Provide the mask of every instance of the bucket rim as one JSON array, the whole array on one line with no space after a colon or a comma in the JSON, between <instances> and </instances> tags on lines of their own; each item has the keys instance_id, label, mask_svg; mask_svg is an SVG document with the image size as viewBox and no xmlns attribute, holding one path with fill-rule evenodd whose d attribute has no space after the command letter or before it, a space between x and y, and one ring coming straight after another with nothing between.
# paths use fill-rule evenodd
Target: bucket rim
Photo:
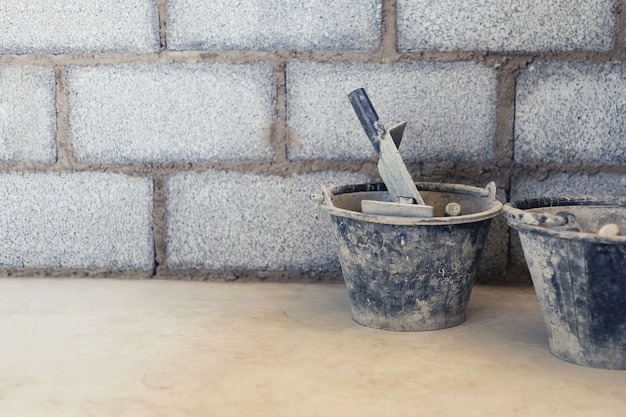
<instances>
[{"instance_id":1,"label":"bucket rim","mask_svg":"<svg viewBox=\"0 0 626 417\"><path fill-rule=\"evenodd\" d=\"M407 226L420 225L448 225L472 223L490 219L497 216L502 208L502 203L495 198L495 183L490 183L484 188L461 184L429 182L414 182L420 191L439 192L446 192L459 194L474 195L480 197L489 197L493 205L490 209L477 213L452 217L403 217L364 213L345 209L334 206L331 198L336 195L360 192L379 191L388 191L384 183L365 183L331 186L323 189L324 197L320 205L323 210L332 215L373 223Z\"/></svg>"},{"instance_id":2,"label":"bucket rim","mask_svg":"<svg viewBox=\"0 0 626 417\"><path fill-rule=\"evenodd\" d=\"M502 211L503 216L511 227L517 230L526 231L573 240L582 240L597 243L613 244L617 243L626 244L626 235L610 236L601 236L594 233L584 232L568 229L568 219L565 215L546 213L532 213L525 210L553 207L570 206L584 206L626 208L626 195L596 195L592 196L586 195L566 195L537 198L521 199L504 204Z\"/></svg>"}]
</instances>

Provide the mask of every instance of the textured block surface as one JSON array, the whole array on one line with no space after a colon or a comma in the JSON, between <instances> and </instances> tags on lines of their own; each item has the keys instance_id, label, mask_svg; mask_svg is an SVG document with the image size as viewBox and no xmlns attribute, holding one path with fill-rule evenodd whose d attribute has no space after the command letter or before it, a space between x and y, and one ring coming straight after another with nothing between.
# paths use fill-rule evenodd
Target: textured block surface
<instances>
[{"instance_id":1,"label":"textured block surface","mask_svg":"<svg viewBox=\"0 0 626 417\"><path fill-rule=\"evenodd\" d=\"M515 132L515 159L520 162L543 161L565 162L570 161L581 161L587 163L626 163L626 148L623 143L626 132L626 65L622 64L593 65L586 63L551 63L534 65L523 71L517 84Z\"/></svg>"},{"instance_id":2,"label":"textured block surface","mask_svg":"<svg viewBox=\"0 0 626 417\"><path fill-rule=\"evenodd\" d=\"M136 0L132 1L120 0L54 0L38 1L4 0L0 4L0 53L4 54L102 52L157 52L160 48L159 29L156 0Z\"/></svg>"},{"instance_id":3,"label":"textured block surface","mask_svg":"<svg viewBox=\"0 0 626 417\"><path fill-rule=\"evenodd\" d=\"M69 174L10 174L0 175L0 236L0 266L11 268L100 268L110 270L144 270L152 268L154 260L152 229L152 180L116 174L85 172Z\"/></svg>"},{"instance_id":4,"label":"textured block surface","mask_svg":"<svg viewBox=\"0 0 626 417\"><path fill-rule=\"evenodd\" d=\"M615 0L460 0L398 0L398 48L403 51L432 50L474 50L507 51L522 50L533 51L562 50L610 50L614 43L615 11Z\"/></svg>"},{"instance_id":5,"label":"textured block surface","mask_svg":"<svg viewBox=\"0 0 626 417\"><path fill-rule=\"evenodd\" d=\"M329 160L350 160L372 158L375 154L347 98L348 92L364 86L384 125L388 128L402 120L409 121L400 150L404 160L486 162L494 158L494 141L496 121L497 80L494 71L481 64L467 62L441 63L426 63L381 65L375 64L336 65L308 63L289 63L287 69L287 116L292 142L288 157L297 160L315 158Z\"/></svg>"},{"instance_id":6,"label":"textured block surface","mask_svg":"<svg viewBox=\"0 0 626 417\"><path fill-rule=\"evenodd\" d=\"M372 51L377 48L380 38L381 16L381 0L363 0L356 2L349 0L323 0L312 2L304 2L293 0L246 0L234 2L222 1L187 0L168 0L167 7L168 47L177 50L193 49L226 50L236 49L251 50L281 50L288 49L311 50L355 50Z\"/></svg>"},{"instance_id":7,"label":"textured block surface","mask_svg":"<svg viewBox=\"0 0 626 417\"><path fill-rule=\"evenodd\" d=\"M540 181L529 174L524 174L516 176L512 179L511 194L511 201L530 198L535 198L568 195L626 195L626 176L618 174L600 173L594 175L580 174L555 173Z\"/></svg>"},{"instance_id":8,"label":"textured block surface","mask_svg":"<svg viewBox=\"0 0 626 417\"><path fill-rule=\"evenodd\" d=\"M70 67L67 74L68 98L70 109L70 130L77 159L82 162L110 162L114 163L145 162L193 162L213 160L256 160L269 159L273 152L266 142L273 119L273 103L274 81L271 65L165 64L145 65L123 65L88 67Z\"/></svg>"},{"instance_id":9,"label":"textured block surface","mask_svg":"<svg viewBox=\"0 0 626 417\"><path fill-rule=\"evenodd\" d=\"M49 68L36 66L20 67L4 67L0 68L0 161L7 162L35 161L53 163L56 159L55 144L56 122L55 91L55 85L54 72Z\"/></svg>"},{"instance_id":10,"label":"textured block surface","mask_svg":"<svg viewBox=\"0 0 626 417\"><path fill-rule=\"evenodd\" d=\"M339 270L337 252L329 217L308 196L313 193L321 193L321 185L335 185L368 182L369 178L361 174L323 172L283 178L276 176L262 176L232 172L211 172L202 173L180 173L167 177L167 264L172 268L240 269L261 270Z\"/></svg>"}]
</instances>

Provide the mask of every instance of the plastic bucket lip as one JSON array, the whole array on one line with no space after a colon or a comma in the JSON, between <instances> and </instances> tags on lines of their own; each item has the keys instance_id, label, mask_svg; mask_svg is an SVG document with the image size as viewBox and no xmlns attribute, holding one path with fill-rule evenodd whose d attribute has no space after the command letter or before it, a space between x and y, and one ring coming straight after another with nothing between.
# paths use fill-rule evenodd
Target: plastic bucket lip
<instances>
[{"instance_id":1,"label":"plastic bucket lip","mask_svg":"<svg viewBox=\"0 0 626 417\"><path fill-rule=\"evenodd\" d=\"M429 218L388 216L373 214L369 214L337 207L332 203L332 197L337 195L362 192L387 191L384 183L369 183L335 186L324 189L324 199L321 204L321 208L332 215L349 218L372 223L409 226L418 225L447 225L471 223L490 219L498 215L502 208L502 203L498 201L489 189L459 184L427 182L415 182L420 191L441 192L456 194L462 194L485 198L491 198L492 207L486 211L453 217L433 217Z\"/></svg>"},{"instance_id":2,"label":"plastic bucket lip","mask_svg":"<svg viewBox=\"0 0 626 417\"><path fill-rule=\"evenodd\" d=\"M575 206L623 208L626 216L626 195L622 196L609 195L603 196L558 196L518 200L504 204L501 212L510 226L518 230L531 232L566 239L586 241L601 244L626 244L626 235L612 236L601 236L595 233L569 230L557 227L552 227L546 224L536 224L529 221L533 217L563 217L552 214L536 212L532 213L525 211L531 209L537 209L555 207L570 207Z\"/></svg>"}]
</instances>

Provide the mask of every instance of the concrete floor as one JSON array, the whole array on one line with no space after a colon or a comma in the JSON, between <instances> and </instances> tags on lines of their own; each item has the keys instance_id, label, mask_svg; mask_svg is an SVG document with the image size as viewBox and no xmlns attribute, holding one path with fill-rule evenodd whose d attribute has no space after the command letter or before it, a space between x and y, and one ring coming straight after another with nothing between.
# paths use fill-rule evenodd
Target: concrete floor
<instances>
[{"instance_id":1,"label":"concrete floor","mask_svg":"<svg viewBox=\"0 0 626 417\"><path fill-rule=\"evenodd\" d=\"M351 320L347 293L342 285L182 282L178 281L91 279L0 279L0 417L30 416L118 416L415 416L626 416L626 372L591 369L563 362L549 354L546 332L533 289L476 287L471 298L467 321L458 327L431 332L399 333L361 327Z\"/></svg>"}]
</instances>

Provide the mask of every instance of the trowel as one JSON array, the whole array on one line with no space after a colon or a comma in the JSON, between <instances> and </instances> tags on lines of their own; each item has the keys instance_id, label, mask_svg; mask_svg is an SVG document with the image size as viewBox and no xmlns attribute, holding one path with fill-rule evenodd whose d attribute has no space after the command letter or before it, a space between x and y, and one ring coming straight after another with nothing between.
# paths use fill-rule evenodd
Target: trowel
<instances>
[{"instance_id":1,"label":"trowel","mask_svg":"<svg viewBox=\"0 0 626 417\"><path fill-rule=\"evenodd\" d=\"M407 122L402 122L388 130L382 124L364 89L360 88L351 92L348 97L367 136L379 157L377 168L380 175L387 188L389 195L389 201L362 200L361 207L363 213L407 217L434 217L433 207L425 204L398 150Z\"/></svg>"}]
</instances>

